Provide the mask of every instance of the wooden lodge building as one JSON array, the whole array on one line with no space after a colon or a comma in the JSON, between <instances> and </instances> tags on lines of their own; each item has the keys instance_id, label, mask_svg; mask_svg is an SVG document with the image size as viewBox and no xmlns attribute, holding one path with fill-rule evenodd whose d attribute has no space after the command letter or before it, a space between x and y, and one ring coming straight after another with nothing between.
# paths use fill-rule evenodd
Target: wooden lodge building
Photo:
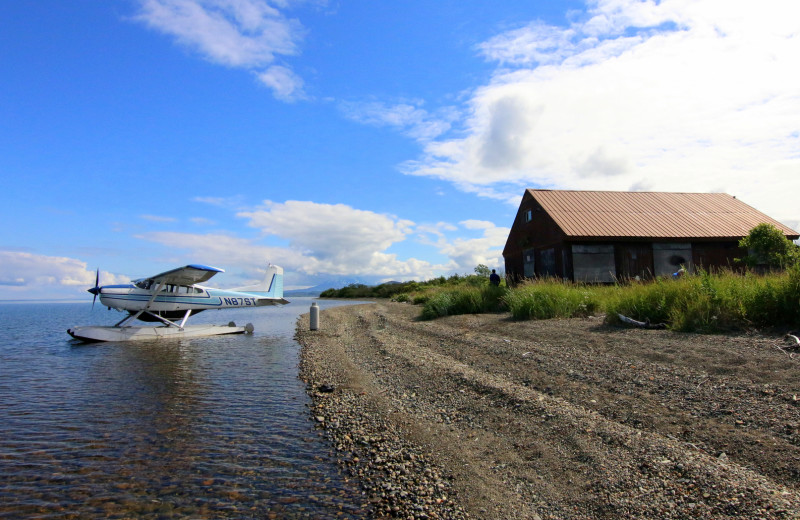
<instances>
[{"instance_id":1,"label":"wooden lodge building","mask_svg":"<svg viewBox=\"0 0 800 520\"><path fill-rule=\"evenodd\" d=\"M689 271L699 267L707 269L734 266L734 259L745 255L737 243L758 224L767 223L776 227L790 240L797 240L800 234L730 195L722 193L685 193L574 191L527 189L524 195L503 251L507 279L512 283L525 278L553 276L578 281L606 283L621 279L670 275L683 266Z\"/></svg>"}]
</instances>

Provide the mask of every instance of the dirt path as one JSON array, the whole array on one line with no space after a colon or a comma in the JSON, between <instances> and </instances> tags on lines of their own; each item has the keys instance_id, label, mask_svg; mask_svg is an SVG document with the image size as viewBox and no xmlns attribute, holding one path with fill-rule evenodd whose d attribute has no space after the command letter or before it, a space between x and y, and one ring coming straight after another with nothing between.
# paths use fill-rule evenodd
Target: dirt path
<instances>
[{"instance_id":1,"label":"dirt path","mask_svg":"<svg viewBox=\"0 0 800 520\"><path fill-rule=\"evenodd\" d=\"M329 437L346 469L364 484L366 515L423 518L800 518L800 356L791 357L776 348L777 339L751 334L708 336L653 330L623 329L603 326L601 318L515 322L502 315L455 316L429 322L415 320L420 308L404 304L383 302L330 309L322 313L320 331L297 330L303 349L302 376L308 383L314 402L313 415Z\"/></svg>"}]
</instances>

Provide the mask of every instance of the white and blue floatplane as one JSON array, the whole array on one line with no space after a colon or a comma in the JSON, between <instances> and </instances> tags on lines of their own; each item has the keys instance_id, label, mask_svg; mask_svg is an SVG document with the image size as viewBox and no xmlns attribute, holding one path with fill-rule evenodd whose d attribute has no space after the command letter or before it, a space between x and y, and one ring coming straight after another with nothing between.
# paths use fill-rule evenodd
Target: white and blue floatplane
<instances>
[{"instance_id":1,"label":"white and blue floatplane","mask_svg":"<svg viewBox=\"0 0 800 520\"><path fill-rule=\"evenodd\" d=\"M227 325L186 325L191 316L208 309L237 309L289 304L283 297L283 268L269 264L262 284L226 290L211 288L199 285L225 270L203 265L188 265L150 277L134 280L128 285L99 285L99 269L96 278L95 286L87 291L94 295L93 306L98 296L104 306L128 313L126 317L113 326L88 326L71 328L67 332L74 338L85 341L115 341L154 340L168 338L192 338L228 334L236 334L254 331L251 323L241 327L231 323ZM132 326L128 324L136 320L159 324L152 326Z\"/></svg>"}]
</instances>

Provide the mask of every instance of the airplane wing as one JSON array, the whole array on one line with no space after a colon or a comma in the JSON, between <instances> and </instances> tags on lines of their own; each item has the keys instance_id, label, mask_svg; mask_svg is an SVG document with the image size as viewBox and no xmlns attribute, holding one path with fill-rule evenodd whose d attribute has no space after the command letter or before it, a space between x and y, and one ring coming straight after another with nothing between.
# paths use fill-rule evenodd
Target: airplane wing
<instances>
[{"instance_id":1,"label":"airplane wing","mask_svg":"<svg viewBox=\"0 0 800 520\"><path fill-rule=\"evenodd\" d=\"M179 285L191 285L204 282L208 280L218 273L224 272L224 270L214 267L196 264L193 264L178 268L147 278L157 283L161 283Z\"/></svg>"}]
</instances>

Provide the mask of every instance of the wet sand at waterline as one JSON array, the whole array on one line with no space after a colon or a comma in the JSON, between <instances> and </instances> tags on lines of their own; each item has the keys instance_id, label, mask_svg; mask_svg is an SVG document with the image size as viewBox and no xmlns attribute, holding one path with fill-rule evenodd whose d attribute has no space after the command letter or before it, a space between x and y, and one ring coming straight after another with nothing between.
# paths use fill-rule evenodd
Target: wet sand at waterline
<instances>
[{"instance_id":1,"label":"wet sand at waterline","mask_svg":"<svg viewBox=\"0 0 800 520\"><path fill-rule=\"evenodd\" d=\"M419 322L419 306L381 301L372 304L328 309L321 314L319 331L307 331L307 321L298 323L297 339L301 344L301 375L313 400L311 415L336 451L340 465L360 486L375 517L433 518L562 519L597 518L800 518L800 354L792 356L776 347L785 345L779 335L751 333L704 335L606 326L601 318L512 322L508 315L466 315Z\"/></svg>"}]
</instances>

